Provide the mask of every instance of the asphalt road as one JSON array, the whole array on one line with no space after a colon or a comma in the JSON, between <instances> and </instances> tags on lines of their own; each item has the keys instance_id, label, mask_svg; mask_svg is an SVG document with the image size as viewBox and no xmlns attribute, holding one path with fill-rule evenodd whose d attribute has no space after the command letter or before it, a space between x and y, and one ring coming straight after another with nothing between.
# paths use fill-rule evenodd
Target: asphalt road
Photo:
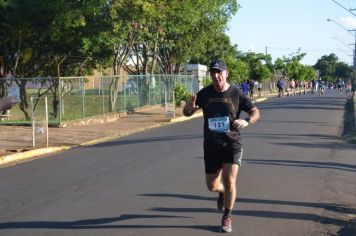
<instances>
[{"instance_id":1,"label":"asphalt road","mask_svg":"<svg viewBox=\"0 0 356 236\"><path fill-rule=\"evenodd\" d=\"M0 169L0 235L143 235L147 236L216 235L221 215L215 208L216 194L208 192L205 186L202 153L202 117L193 120L162 127L98 145L74 149L28 162ZM285 236L354 235L348 226L348 221L356 215L356 145L344 143L339 137L342 127L345 99L332 92L322 97L311 95L282 98L274 98L259 104L262 114L261 122L243 130L244 160L238 179L238 198L233 217L234 236Z\"/></svg>"}]
</instances>

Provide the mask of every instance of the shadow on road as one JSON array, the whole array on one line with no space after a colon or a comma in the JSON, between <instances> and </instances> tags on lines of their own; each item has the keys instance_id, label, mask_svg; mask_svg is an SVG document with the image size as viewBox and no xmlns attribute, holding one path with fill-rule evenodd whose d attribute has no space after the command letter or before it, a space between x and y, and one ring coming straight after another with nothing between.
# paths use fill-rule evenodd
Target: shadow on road
<instances>
[{"instance_id":1,"label":"shadow on road","mask_svg":"<svg viewBox=\"0 0 356 236\"><path fill-rule=\"evenodd\" d=\"M356 152L356 146L354 145L349 144L345 143L345 144L338 142L328 142L316 143L304 142L306 143L300 142L290 142L288 143L273 143L277 146L291 146L296 147L310 149L308 148L317 149L323 149L346 150L355 150Z\"/></svg>"},{"instance_id":2,"label":"shadow on road","mask_svg":"<svg viewBox=\"0 0 356 236\"><path fill-rule=\"evenodd\" d=\"M203 134L196 134L192 135L180 135L162 136L146 138L123 139L111 141L94 145L98 147L113 146L125 145L142 143L157 142L181 140L199 139L203 139Z\"/></svg>"},{"instance_id":3,"label":"shadow on road","mask_svg":"<svg viewBox=\"0 0 356 236\"><path fill-rule=\"evenodd\" d=\"M150 211L165 213L170 213L169 215L161 214L154 214L150 215L140 214L124 214L120 216L114 217L91 219L72 221L41 221L7 222L0 223L0 229L74 229L78 230L83 229L151 229L157 228L174 229L182 228L217 232L217 226L201 225L165 225L159 224L155 225L149 224L135 224L134 221L129 224L120 224L121 222L139 219L161 219L159 220L170 218L182 218L190 219L194 217L181 216L178 214L185 213L216 213L216 208L175 208L153 207ZM271 211L247 210L237 210L234 214L241 216L247 216L271 218L300 220L317 222L323 224L332 224L341 227L338 236L354 235L352 230L349 226L349 221L342 218L334 218L315 214ZM342 205L330 203L322 203L302 202L262 199L238 198L239 203L254 204L263 204L284 205L317 208L321 208L326 210L344 214L356 214L356 209L351 209ZM174 194L163 194L140 194L138 195L144 197L186 199L204 201L216 201L216 198L196 195Z\"/></svg>"},{"instance_id":4,"label":"shadow on road","mask_svg":"<svg viewBox=\"0 0 356 236\"><path fill-rule=\"evenodd\" d=\"M262 165L286 166L309 168L331 169L338 170L356 172L356 165L344 164L345 163L327 162L321 162L301 161L280 160L270 160L248 159L244 161L247 163Z\"/></svg>"},{"instance_id":5,"label":"shadow on road","mask_svg":"<svg viewBox=\"0 0 356 236\"><path fill-rule=\"evenodd\" d=\"M302 134L276 133L273 134L269 133L256 133L250 132L245 134L244 133L244 138L264 138L269 140L274 139L272 140L279 139L283 140L288 139L293 139L297 138L301 139L309 137L314 139L315 137L315 140L326 139L332 140L339 139L339 136L335 135L331 135L313 134L310 133L306 134ZM337 143L338 145L341 143Z\"/></svg>"},{"instance_id":6,"label":"shadow on road","mask_svg":"<svg viewBox=\"0 0 356 236\"><path fill-rule=\"evenodd\" d=\"M73 229L77 230L84 229L152 229L157 228L161 229L166 228L173 228L171 229L180 228L193 229L216 232L218 228L214 226L198 225L145 225L129 224L125 225L121 224L109 224L138 219L154 219L177 218L193 218L191 217L178 216L164 215L144 215L126 214L117 217L103 218L92 219L64 222L66 221L38 221L16 222L12 222L0 223L0 230L3 229Z\"/></svg>"},{"instance_id":7,"label":"shadow on road","mask_svg":"<svg viewBox=\"0 0 356 236\"><path fill-rule=\"evenodd\" d=\"M350 220L344 217L346 215L356 215L356 208L345 206L340 204L328 203L299 202L291 201L261 199L238 198L238 203L257 204L264 204L283 205L294 206L323 209L327 211L338 213L340 217L329 217L325 215L320 215L308 213L299 213L271 211L247 210L239 210L235 211L235 214L241 216L247 216L271 218L298 220L317 222L321 224L330 225L335 225L341 227L337 235L340 236L349 236L356 235L356 231ZM181 213L216 213L216 210L212 208L170 208L156 207L149 210L158 212ZM197 200L216 201L216 198L193 195L175 194L143 194L139 196L155 197L174 198Z\"/></svg>"}]
</instances>

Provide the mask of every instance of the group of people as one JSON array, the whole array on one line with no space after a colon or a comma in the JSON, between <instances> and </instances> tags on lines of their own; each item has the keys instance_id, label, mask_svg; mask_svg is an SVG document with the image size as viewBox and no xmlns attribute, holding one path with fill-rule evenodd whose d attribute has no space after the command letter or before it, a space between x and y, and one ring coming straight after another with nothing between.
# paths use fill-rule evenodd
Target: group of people
<instances>
[{"instance_id":1,"label":"group of people","mask_svg":"<svg viewBox=\"0 0 356 236\"><path fill-rule=\"evenodd\" d=\"M332 89L338 89L339 94L341 94L343 88L345 88L345 92L346 96L351 96L352 84L350 80L346 83L345 84L343 80L339 79L336 84L326 82L326 81L322 80L322 78L318 78L317 80L305 81L298 82L293 79L287 83L283 78L281 78L277 81L278 95L280 97L289 96L293 96L297 94L298 92L301 94L314 93L320 95L318 96L322 96L325 92L327 88Z\"/></svg>"},{"instance_id":2,"label":"group of people","mask_svg":"<svg viewBox=\"0 0 356 236\"><path fill-rule=\"evenodd\" d=\"M289 95L293 96L297 95L298 89L299 87L300 92L305 94L308 92L311 85L306 81L304 82L300 82L296 81L293 79L290 81L288 86L287 87L287 82L282 78L280 78L277 82L276 87L277 85L278 91L278 96L280 97L289 96Z\"/></svg>"},{"instance_id":3,"label":"group of people","mask_svg":"<svg viewBox=\"0 0 356 236\"><path fill-rule=\"evenodd\" d=\"M349 98L353 96L352 85L352 84L351 80L347 80L345 83L343 80L339 79L337 82L337 85L338 93L341 94L343 89L345 89L345 95Z\"/></svg>"},{"instance_id":4,"label":"group of people","mask_svg":"<svg viewBox=\"0 0 356 236\"><path fill-rule=\"evenodd\" d=\"M245 80L245 81L241 83L236 85L239 89L240 88L245 95L250 97L251 100L254 100L254 92L257 87L258 95L259 96L261 96L262 88L262 83L257 81L251 80Z\"/></svg>"},{"instance_id":5,"label":"group of people","mask_svg":"<svg viewBox=\"0 0 356 236\"><path fill-rule=\"evenodd\" d=\"M287 85L288 83L282 78L280 78L277 82L276 87L277 85L278 91L278 95L279 97L290 96L290 95L293 96L297 95L299 89L299 93L301 94L305 94L310 91L311 88L313 88L313 85L307 81L298 82L293 79L290 81L288 87Z\"/></svg>"}]
</instances>

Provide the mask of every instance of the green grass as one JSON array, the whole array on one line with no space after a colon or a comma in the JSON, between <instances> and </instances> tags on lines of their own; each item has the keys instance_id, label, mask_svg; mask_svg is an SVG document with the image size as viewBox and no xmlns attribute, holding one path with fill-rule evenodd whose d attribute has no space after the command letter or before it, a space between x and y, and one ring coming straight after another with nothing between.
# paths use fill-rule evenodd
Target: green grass
<instances>
[{"instance_id":1,"label":"green grass","mask_svg":"<svg viewBox=\"0 0 356 236\"><path fill-rule=\"evenodd\" d=\"M350 135L350 137L349 142L354 143L356 144L356 128L355 126ZM354 109L354 113L355 115L356 107L356 95L354 98L354 105L353 103L354 107L353 105ZM356 118L356 117L354 117L354 122Z\"/></svg>"},{"instance_id":2,"label":"green grass","mask_svg":"<svg viewBox=\"0 0 356 236\"><path fill-rule=\"evenodd\" d=\"M345 105L344 124L344 128L342 136L343 139L350 143L356 143L356 136L355 117L355 108L356 110L355 103L356 105L355 98L353 99L348 99L346 105Z\"/></svg>"},{"instance_id":3,"label":"green grass","mask_svg":"<svg viewBox=\"0 0 356 236\"><path fill-rule=\"evenodd\" d=\"M67 94L64 98L62 103L64 112L61 115L61 121L68 121L86 118L105 114L109 113L109 95L107 94L102 95L92 91L88 91L84 96L82 94L78 93ZM137 95L118 95L115 110L114 112L118 112L145 106L149 105L162 104L164 97L158 93L151 92L149 98L144 98ZM26 125L31 124L31 120L26 120L24 114L20 109L19 105L14 106L10 112L11 116L9 121L5 120L0 122L0 124ZM59 111L55 118L52 103L52 96L47 96L48 102L49 124L59 124ZM36 109L35 116L40 118L45 116L45 108L44 99L41 99ZM29 107L29 113L31 108L30 100L28 101ZM30 97L35 95L29 95Z\"/></svg>"}]
</instances>

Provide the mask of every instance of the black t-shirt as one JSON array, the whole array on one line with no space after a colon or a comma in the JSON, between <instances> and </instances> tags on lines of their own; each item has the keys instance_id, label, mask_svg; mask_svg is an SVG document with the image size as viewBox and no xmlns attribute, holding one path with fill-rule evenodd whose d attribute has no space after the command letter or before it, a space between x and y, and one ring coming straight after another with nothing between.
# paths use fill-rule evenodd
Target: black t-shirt
<instances>
[{"instance_id":1,"label":"black t-shirt","mask_svg":"<svg viewBox=\"0 0 356 236\"><path fill-rule=\"evenodd\" d=\"M232 126L232 122L240 117L241 111L250 112L254 107L252 101L239 89L234 86L230 86L228 90L224 92L217 92L214 88L212 84L200 90L197 94L196 106L203 109L204 119L204 139L220 144L227 145L234 148L241 148L240 139L240 134L238 129L236 129ZM228 117L230 125L228 132L217 132L209 130L209 118L219 118L221 117Z\"/></svg>"}]
</instances>

